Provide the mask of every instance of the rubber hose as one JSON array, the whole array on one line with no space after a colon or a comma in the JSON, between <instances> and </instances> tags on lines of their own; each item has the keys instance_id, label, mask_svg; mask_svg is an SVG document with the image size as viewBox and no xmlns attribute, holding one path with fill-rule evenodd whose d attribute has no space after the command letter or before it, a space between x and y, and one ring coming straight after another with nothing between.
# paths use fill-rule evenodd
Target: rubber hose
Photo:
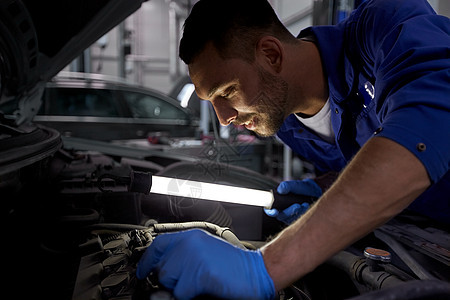
<instances>
[{"instance_id":1,"label":"rubber hose","mask_svg":"<svg viewBox=\"0 0 450 300\"><path fill-rule=\"evenodd\" d=\"M169 232L178 231L197 228L203 229L216 235L224 239L234 245L242 249L246 249L240 241L232 231L228 228L219 226L209 222L193 221L195 222L171 223L167 223L153 224L154 228L157 233Z\"/></svg>"}]
</instances>

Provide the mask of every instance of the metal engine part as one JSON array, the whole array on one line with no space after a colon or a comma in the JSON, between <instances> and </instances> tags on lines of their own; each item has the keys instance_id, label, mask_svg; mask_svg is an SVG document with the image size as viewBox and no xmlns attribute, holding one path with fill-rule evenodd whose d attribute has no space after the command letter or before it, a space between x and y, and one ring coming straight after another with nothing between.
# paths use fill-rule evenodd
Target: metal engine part
<instances>
[{"instance_id":1,"label":"metal engine part","mask_svg":"<svg viewBox=\"0 0 450 300\"><path fill-rule=\"evenodd\" d=\"M156 277L149 276L146 280L138 280L135 275L137 263L146 249L157 235L161 233L196 228L200 228L208 231L241 248L245 248L230 229L206 222L188 222L184 223L171 223L153 224L148 227L116 224L100 224L92 227L92 233L95 237L79 246L80 250L86 254L81 257L72 300L108 300L173 299L170 293L158 284ZM121 233L113 233L118 230L127 230Z\"/></svg>"},{"instance_id":2,"label":"metal engine part","mask_svg":"<svg viewBox=\"0 0 450 300\"><path fill-rule=\"evenodd\" d=\"M113 236L102 241L99 237L87 242L86 244L80 245L81 249L89 248L98 250L81 257L79 269L73 294L73 300L95 299L116 299L121 296L121 299L136 299L136 296L140 295L139 299L149 299L149 295L160 290L155 286L150 284L150 282L139 282L135 276L135 270L136 264L140 256L145 249L153 240L154 234L150 229L146 230L134 230Z\"/></svg>"}]
</instances>

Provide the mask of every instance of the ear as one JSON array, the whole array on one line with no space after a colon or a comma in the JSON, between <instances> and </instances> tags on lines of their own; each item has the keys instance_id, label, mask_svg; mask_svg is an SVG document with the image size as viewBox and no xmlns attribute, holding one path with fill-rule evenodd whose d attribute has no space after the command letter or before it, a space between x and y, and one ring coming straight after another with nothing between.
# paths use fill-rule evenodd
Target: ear
<instances>
[{"instance_id":1,"label":"ear","mask_svg":"<svg viewBox=\"0 0 450 300\"><path fill-rule=\"evenodd\" d=\"M263 36L258 42L256 46L256 59L263 65L267 66L277 73L281 72L284 55L284 50L282 45L279 40L272 36Z\"/></svg>"}]
</instances>

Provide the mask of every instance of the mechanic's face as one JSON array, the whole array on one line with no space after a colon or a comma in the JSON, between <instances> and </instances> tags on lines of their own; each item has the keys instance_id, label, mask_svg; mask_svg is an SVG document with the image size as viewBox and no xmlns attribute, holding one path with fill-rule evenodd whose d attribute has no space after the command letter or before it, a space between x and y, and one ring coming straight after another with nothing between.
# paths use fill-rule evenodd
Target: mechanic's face
<instances>
[{"instance_id":1,"label":"mechanic's face","mask_svg":"<svg viewBox=\"0 0 450 300\"><path fill-rule=\"evenodd\" d=\"M190 77L196 88L196 92L200 98L211 102L221 124L225 126L231 123L244 126L261 136L271 136L277 132L287 115L287 83L279 77L273 75L257 63L251 64L240 59L222 59L213 46L208 45L198 58L193 63L189 65Z\"/></svg>"}]
</instances>

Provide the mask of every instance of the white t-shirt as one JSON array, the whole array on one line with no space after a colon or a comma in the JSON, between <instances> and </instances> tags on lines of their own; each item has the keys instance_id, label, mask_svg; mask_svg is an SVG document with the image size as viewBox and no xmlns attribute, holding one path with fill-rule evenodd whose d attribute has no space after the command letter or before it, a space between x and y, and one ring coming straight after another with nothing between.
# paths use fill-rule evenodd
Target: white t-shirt
<instances>
[{"instance_id":1,"label":"white t-shirt","mask_svg":"<svg viewBox=\"0 0 450 300\"><path fill-rule=\"evenodd\" d=\"M323 139L329 143L335 144L335 137L331 122L331 112L329 103L328 99L325 104L319 112L312 117L304 118L301 117L296 114L295 115L299 120L301 122L307 127L314 132Z\"/></svg>"}]
</instances>

